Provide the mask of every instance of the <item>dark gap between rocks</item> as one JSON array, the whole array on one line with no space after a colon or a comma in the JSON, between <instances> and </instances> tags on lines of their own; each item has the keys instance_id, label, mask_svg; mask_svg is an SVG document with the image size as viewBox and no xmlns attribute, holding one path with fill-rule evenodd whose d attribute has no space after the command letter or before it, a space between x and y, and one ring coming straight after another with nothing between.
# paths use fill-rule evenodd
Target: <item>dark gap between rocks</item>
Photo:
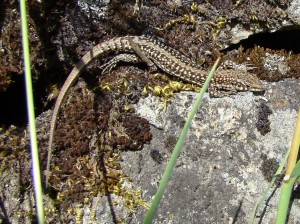
<instances>
[{"instance_id":1,"label":"dark gap between rocks","mask_svg":"<svg viewBox=\"0 0 300 224\"><path fill-rule=\"evenodd\" d=\"M27 122L26 100L25 83L24 76L22 75L17 75L14 79L14 83L10 85L8 89L4 92L0 92L1 111L0 114L0 124L6 126L12 125L19 126L25 126Z\"/></svg>"},{"instance_id":2,"label":"dark gap between rocks","mask_svg":"<svg viewBox=\"0 0 300 224\"><path fill-rule=\"evenodd\" d=\"M17 75L13 79L14 81L5 92L0 92L0 100L1 104L0 117L0 126L4 126L8 127L10 125L14 125L18 127L25 127L28 123L28 119L27 112L25 82L25 75L23 74L21 75ZM42 107L42 103L38 98L34 92L35 116L37 116L41 113ZM37 84L33 84L33 88L36 88ZM42 91L38 90L37 93Z\"/></svg>"},{"instance_id":3,"label":"dark gap between rocks","mask_svg":"<svg viewBox=\"0 0 300 224\"><path fill-rule=\"evenodd\" d=\"M300 37L300 27L288 27L283 30L281 30L274 32L266 32L262 33L254 34L236 44L234 44L227 48L223 50L223 53L225 53L232 50L237 49L241 46L245 49L244 50L255 47L255 45L262 47L267 48L274 50L281 50L283 49L287 51L292 51L292 53L296 54L300 53L300 45L299 41Z\"/></svg>"}]
</instances>

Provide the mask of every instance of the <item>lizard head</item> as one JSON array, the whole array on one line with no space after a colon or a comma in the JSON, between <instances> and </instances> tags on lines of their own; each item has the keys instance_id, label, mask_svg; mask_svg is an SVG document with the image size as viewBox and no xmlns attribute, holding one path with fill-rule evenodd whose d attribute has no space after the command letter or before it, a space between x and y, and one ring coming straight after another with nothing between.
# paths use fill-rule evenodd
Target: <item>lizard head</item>
<instances>
[{"instance_id":1,"label":"lizard head","mask_svg":"<svg viewBox=\"0 0 300 224\"><path fill-rule=\"evenodd\" d=\"M241 84L249 90L255 92L261 92L265 91L265 88L262 83L256 75L246 72L241 72L241 71L237 73L237 82L241 83Z\"/></svg>"}]
</instances>

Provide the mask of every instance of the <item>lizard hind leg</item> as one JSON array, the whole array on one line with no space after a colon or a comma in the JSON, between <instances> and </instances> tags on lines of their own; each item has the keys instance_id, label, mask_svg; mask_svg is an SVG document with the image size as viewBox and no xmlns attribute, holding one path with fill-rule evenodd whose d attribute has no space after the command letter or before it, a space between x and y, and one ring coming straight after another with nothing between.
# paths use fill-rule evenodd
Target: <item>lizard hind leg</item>
<instances>
[{"instance_id":1,"label":"lizard hind leg","mask_svg":"<svg viewBox=\"0 0 300 224\"><path fill-rule=\"evenodd\" d=\"M119 62L134 63L132 64L141 63L143 62L137 55L133 54L127 54L123 53L125 54L120 54L116 56L112 59L106 63L101 66L100 69L102 69L102 73L110 73L112 69L116 67L116 66Z\"/></svg>"}]
</instances>

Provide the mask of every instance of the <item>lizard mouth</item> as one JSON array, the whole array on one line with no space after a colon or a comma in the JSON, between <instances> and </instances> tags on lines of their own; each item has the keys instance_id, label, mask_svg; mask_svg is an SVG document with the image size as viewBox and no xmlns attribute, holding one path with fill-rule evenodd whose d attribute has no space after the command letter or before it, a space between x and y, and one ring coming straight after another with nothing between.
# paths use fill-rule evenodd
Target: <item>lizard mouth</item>
<instances>
[{"instance_id":1,"label":"lizard mouth","mask_svg":"<svg viewBox=\"0 0 300 224\"><path fill-rule=\"evenodd\" d=\"M261 87L256 87L258 88L254 87L250 87L250 90L255 91L262 92L260 91L265 91L265 88Z\"/></svg>"},{"instance_id":2,"label":"lizard mouth","mask_svg":"<svg viewBox=\"0 0 300 224\"><path fill-rule=\"evenodd\" d=\"M265 92L265 88L263 87L256 87L258 88L254 87L250 87L249 90L253 92L260 93L264 93Z\"/></svg>"},{"instance_id":3,"label":"lizard mouth","mask_svg":"<svg viewBox=\"0 0 300 224\"><path fill-rule=\"evenodd\" d=\"M248 86L248 88L250 91L257 92L265 92L265 88L263 84L261 83L258 83L254 84L251 85L250 83Z\"/></svg>"}]
</instances>

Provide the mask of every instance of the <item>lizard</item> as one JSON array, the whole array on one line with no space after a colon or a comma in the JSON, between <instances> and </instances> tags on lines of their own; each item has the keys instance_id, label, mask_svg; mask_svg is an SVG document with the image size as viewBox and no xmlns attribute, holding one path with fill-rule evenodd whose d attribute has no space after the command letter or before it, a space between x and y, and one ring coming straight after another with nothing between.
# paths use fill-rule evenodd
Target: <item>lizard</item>
<instances>
[{"instance_id":1,"label":"lizard","mask_svg":"<svg viewBox=\"0 0 300 224\"><path fill-rule=\"evenodd\" d=\"M205 81L208 72L199 68L196 63L180 52L168 46L156 39L143 36L125 36L123 37L116 37L97 45L87 52L74 67L64 83L60 91L54 106L50 123L50 131L48 145L48 151L46 173L46 187L48 186L48 182L54 133L61 104L62 104L68 90L87 66L95 59L109 52L122 53L117 55L107 63L101 66L103 72L108 70L109 71L120 61L136 63L145 62L150 68L152 70L160 69L169 75L177 77L182 80L199 86L201 87ZM243 71L228 69L221 69L216 71L209 88L209 94L213 97L222 97L230 94L234 94L240 91L248 91L259 92L264 91L264 87L256 75Z\"/></svg>"}]
</instances>

